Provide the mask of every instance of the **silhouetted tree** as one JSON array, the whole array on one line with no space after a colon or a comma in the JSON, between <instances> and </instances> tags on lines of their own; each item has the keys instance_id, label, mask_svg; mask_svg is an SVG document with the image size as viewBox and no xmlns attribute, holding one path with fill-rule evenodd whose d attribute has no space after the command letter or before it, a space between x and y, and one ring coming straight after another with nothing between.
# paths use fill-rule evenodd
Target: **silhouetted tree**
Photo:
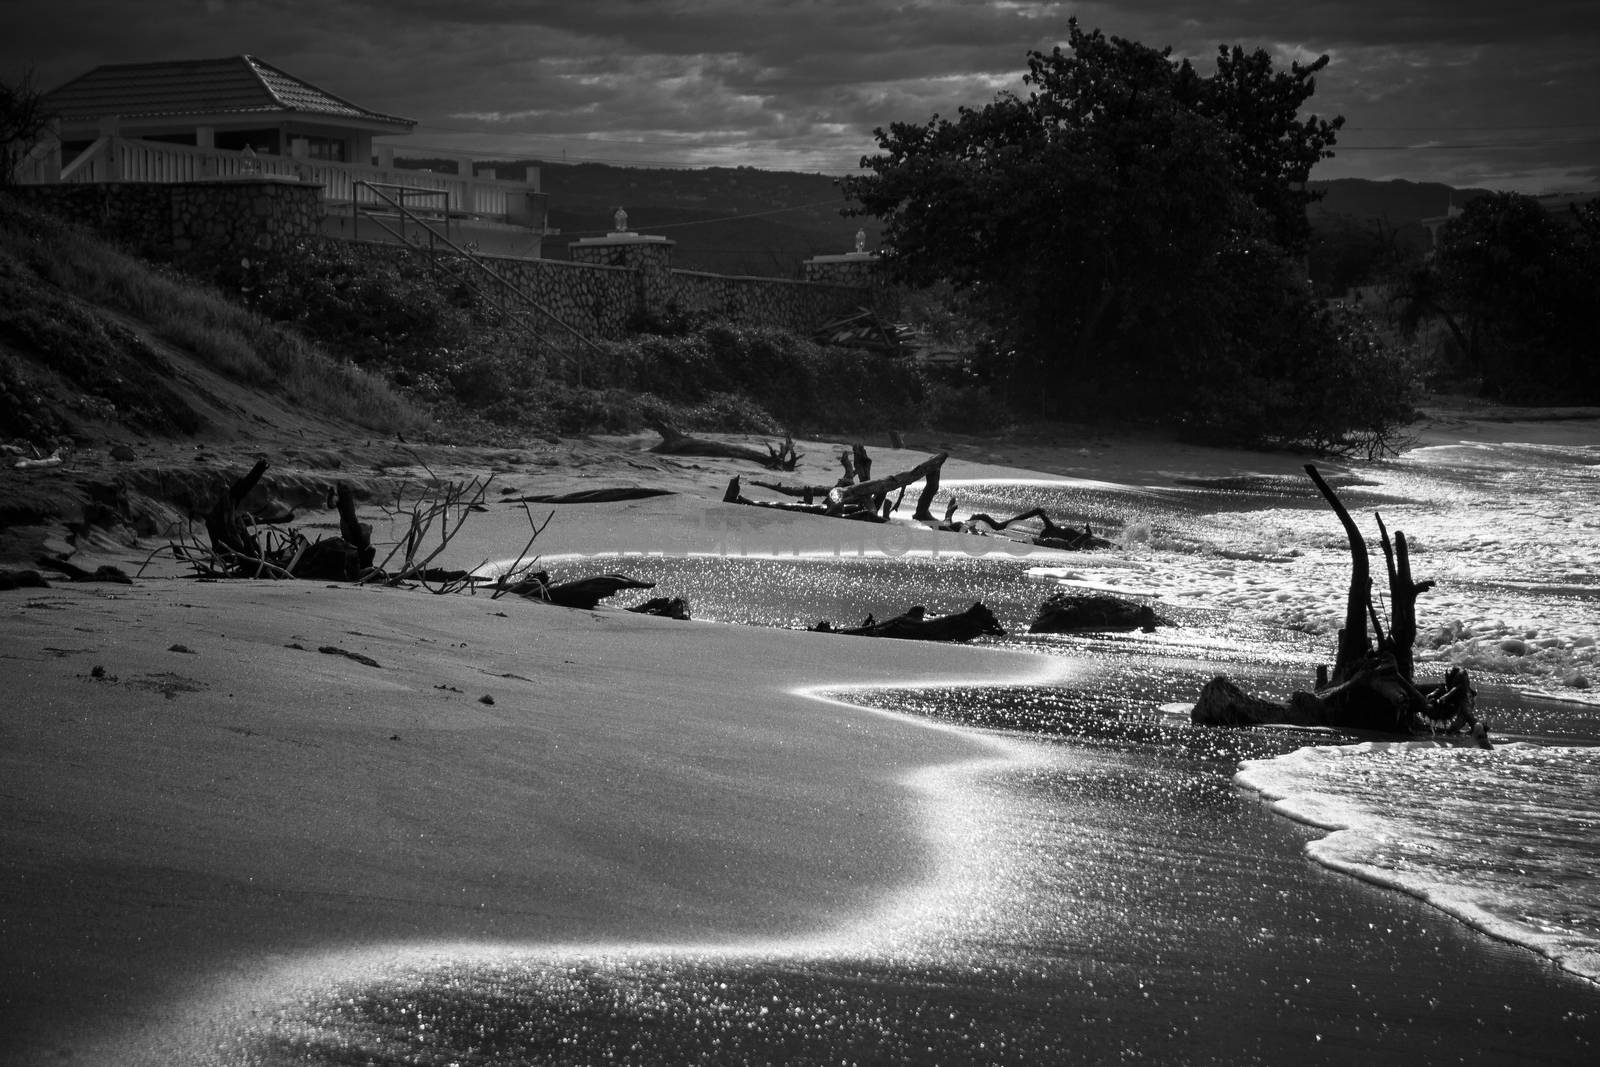
<instances>
[{"instance_id":1,"label":"silhouetted tree","mask_svg":"<svg viewBox=\"0 0 1600 1067\"><path fill-rule=\"evenodd\" d=\"M1592 203L1573 210L1566 218L1545 210L1535 199L1512 193L1498 193L1475 199L1441 228L1438 249L1428 266L1412 278L1412 298L1445 321L1462 349L1466 366L1480 376L1485 395L1530 402L1600 401L1600 361L1596 360L1594 309L1600 305L1600 212Z\"/></svg>"},{"instance_id":2,"label":"silhouetted tree","mask_svg":"<svg viewBox=\"0 0 1600 1067\"><path fill-rule=\"evenodd\" d=\"M1180 414L1198 426L1245 430L1240 414L1198 399L1226 397L1267 370L1284 376L1251 414L1285 418L1300 402L1277 402L1301 368L1283 365L1284 354L1336 351L1340 330L1313 313L1301 262L1309 244L1307 180L1314 162L1329 155L1342 120L1299 116L1328 57L1278 70L1268 54L1223 47L1210 77L1161 49L1080 29L1073 20L1066 49L1028 55L1027 98L1005 92L982 108L961 108L956 118L894 124L875 132L880 148L844 186L862 212L882 218L890 268L913 286L946 280L971 297L998 334L1012 397L1046 407L1101 408L1109 400L1148 414Z\"/></svg>"},{"instance_id":3,"label":"silhouetted tree","mask_svg":"<svg viewBox=\"0 0 1600 1067\"><path fill-rule=\"evenodd\" d=\"M51 117L45 105L44 94L34 88L31 70L25 72L15 85L0 79L0 185L14 184L17 167L26 153L31 149L48 126Z\"/></svg>"}]
</instances>

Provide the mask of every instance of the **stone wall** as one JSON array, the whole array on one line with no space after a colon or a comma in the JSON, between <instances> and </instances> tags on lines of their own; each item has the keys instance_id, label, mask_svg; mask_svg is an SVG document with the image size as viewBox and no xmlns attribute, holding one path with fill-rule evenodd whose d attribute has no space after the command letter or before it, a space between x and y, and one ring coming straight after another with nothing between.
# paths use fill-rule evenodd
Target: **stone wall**
<instances>
[{"instance_id":1,"label":"stone wall","mask_svg":"<svg viewBox=\"0 0 1600 1067\"><path fill-rule=\"evenodd\" d=\"M617 338L625 335L639 305L639 279L635 271L627 267L598 264L581 264L564 261L479 257L498 274L534 300L549 314L589 337Z\"/></svg>"},{"instance_id":2,"label":"stone wall","mask_svg":"<svg viewBox=\"0 0 1600 1067\"><path fill-rule=\"evenodd\" d=\"M871 289L854 286L768 278L727 276L687 271L672 271L672 301L680 310L712 312L736 321L756 323L800 333L809 333L830 322L875 304L876 295Z\"/></svg>"},{"instance_id":3,"label":"stone wall","mask_svg":"<svg viewBox=\"0 0 1600 1067\"><path fill-rule=\"evenodd\" d=\"M560 321L590 338L620 338L641 322L679 312L710 312L742 323L777 327L804 334L867 306L892 315L892 292L877 282L876 257L860 254L818 257L806 265L807 280L730 276L671 269L672 241L649 235L619 233L570 244L571 261L484 256L479 259ZM240 253L285 251L320 238L322 210L317 185L265 176L189 183L95 183L14 186L10 191L22 200L82 224L142 254L164 257L217 248L235 249ZM398 245L366 245L373 255L400 253ZM557 324L546 323L551 335L565 333Z\"/></svg>"},{"instance_id":4,"label":"stone wall","mask_svg":"<svg viewBox=\"0 0 1600 1067\"><path fill-rule=\"evenodd\" d=\"M241 250L282 251L318 234L321 216L320 187L282 178L263 177L183 183L76 183L11 186L9 192L23 202L81 224L141 254L164 256L220 247Z\"/></svg>"},{"instance_id":5,"label":"stone wall","mask_svg":"<svg viewBox=\"0 0 1600 1067\"><path fill-rule=\"evenodd\" d=\"M573 261L535 260L481 256L484 263L562 321L590 337L618 339L642 322L679 312L709 312L738 322L806 333L867 306L888 315L893 309L892 291L869 283L876 277L864 263L856 263L836 281L800 281L774 278L731 276L670 269L672 242L658 238L621 239L590 239L570 245Z\"/></svg>"}]
</instances>

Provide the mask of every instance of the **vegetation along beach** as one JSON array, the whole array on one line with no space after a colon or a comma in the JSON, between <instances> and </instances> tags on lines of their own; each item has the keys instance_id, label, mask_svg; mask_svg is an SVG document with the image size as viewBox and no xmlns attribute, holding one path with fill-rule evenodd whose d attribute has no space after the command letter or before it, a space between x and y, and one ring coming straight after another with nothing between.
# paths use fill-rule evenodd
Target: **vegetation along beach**
<instances>
[{"instance_id":1,"label":"vegetation along beach","mask_svg":"<svg viewBox=\"0 0 1600 1067\"><path fill-rule=\"evenodd\" d=\"M574 251L563 278L622 277L642 303L624 315L594 303L586 328L523 309L485 280L483 249L297 233L291 242L155 241L111 224L119 183L98 185L93 212L35 174L51 97L7 83L0 260L0 1063L97 1065L877 1063L1595 1063L1600 1046L1600 378L1590 337L1600 213L1479 189L1443 219L1369 228L1326 207L1352 191L1308 182L1344 124L1308 111L1326 65L1226 47L1207 68L1070 22L1059 47L1026 56L1026 88L927 122L891 122L839 192L841 232L863 237L822 265L869 272L855 311L775 324L831 282L783 282L781 298L648 303L656 283L707 287L626 226ZM217 152L260 169L215 182L295 198L309 182L217 141Z\"/></svg>"}]
</instances>

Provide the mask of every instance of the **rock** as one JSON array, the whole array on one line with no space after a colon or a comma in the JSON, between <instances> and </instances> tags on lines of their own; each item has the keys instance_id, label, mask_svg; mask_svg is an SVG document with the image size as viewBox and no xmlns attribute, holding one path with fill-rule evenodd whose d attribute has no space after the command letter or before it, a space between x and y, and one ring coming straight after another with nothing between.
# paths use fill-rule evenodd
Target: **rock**
<instances>
[{"instance_id":1,"label":"rock","mask_svg":"<svg viewBox=\"0 0 1600 1067\"><path fill-rule=\"evenodd\" d=\"M626 610L634 613L647 614L681 620L686 620L690 618L689 606L683 598L655 597Z\"/></svg>"},{"instance_id":2,"label":"rock","mask_svg":"<svg viewBox=\"0 0 1600 1067\"><path fill-rule=\"evenodd\" d=\"M38 570L0 570L0 590L8 590L22 588L49 588L49 583Z\"/></svg>"},{"instance_id":3,"label":"rock","mask_svg":"<svg viewBox=\"0 0 1600 1067\"><path fill-rule=\"evenodd\" d=\"M1086 631L1128 631L1136 629L1152 633L1158 626L1173 625L1171 621L1157 615L1151 605L1104 594L1074 594L1056 593L1049 597L1040 607L1029 629L1030 633L1060 633Z\"/></svg>"}]
</instances>

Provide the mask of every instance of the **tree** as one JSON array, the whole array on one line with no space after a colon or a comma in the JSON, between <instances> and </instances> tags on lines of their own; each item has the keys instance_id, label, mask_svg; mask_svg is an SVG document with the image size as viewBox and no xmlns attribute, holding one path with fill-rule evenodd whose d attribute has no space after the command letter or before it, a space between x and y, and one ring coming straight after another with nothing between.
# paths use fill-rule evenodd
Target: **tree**
<instances>
[{"instance_id":1,"label":"tree","mask_svg":"<svg viewBox=\"0 0 1600 1067\"><path fill-rule=\"evenodd\" d=\"M26 71L15 85L0 80L0 186L13 184L16 178L16 170L22 159L31 149L48 126L51 116L46 107L43 93L34 89L31 71Z\"/></svg>"},{"instance_id":2,"label":"tree","mask_svg":"<svg viewBox=\"0 0 1600 1067\"><path fill-rule=\"evenodd\" d=\"M1295 262L1309 243L1304 184L1315 161L1328 155L1342 121L1297 117L1328 58L1278 71L1265 53L1223 48L1210 77L1165 51L1080 28L1070 21L1068 49L1028 55L1027 98L1004 92L983 108L961 108L955 120L892 124L875 132L881 153L861 160L864 173L845 180L846 191L864 213L882 218L890 268L905 282L922 286L943 278L972 296L1002 339L1014 395L1039 402L1128 400L1153 413L1183 408L1201 379L1212 380L1219 365L1247 370L1263 344L1259 300L1277 304L1307 299Z\"/></svg>"},{"instance_id":3,"label":"tree","mask_svg":"<svg viewBox=\"0 0 1600 1067\"><path fill-rule=\"evenodd\" d=\"M1600 369L1595 360L1593 308L1600 305L1600 209L1586 204L1566 218L1548 212L1532 198L1512 193L1497 193L1475 199L1441 229L1436 255L1412 284L1456 335L1468 368L1478 374L1485 394L1516 401L1600 401Z\"/></svg>"}]
</instances>

